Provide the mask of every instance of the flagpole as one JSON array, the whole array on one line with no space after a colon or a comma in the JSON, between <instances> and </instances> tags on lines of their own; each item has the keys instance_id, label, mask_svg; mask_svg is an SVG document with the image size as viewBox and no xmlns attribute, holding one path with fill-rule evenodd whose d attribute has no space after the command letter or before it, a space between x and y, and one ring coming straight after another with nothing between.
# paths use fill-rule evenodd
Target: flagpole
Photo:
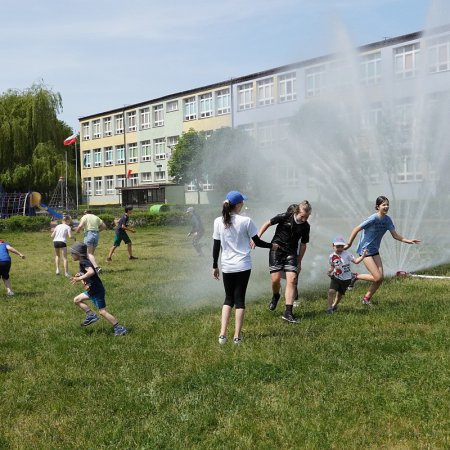
<instances>
[{"instance_id":1,"label":"flagpole","mask_svg":"<svg viewBox=\"0 0 450 450\"><path fill-rule=\"evenodd\" d=\"M78 159L77 142L75 142L75 166L76 174L75 172L76 180L76 201L77 215L78 213L79 204L78 191L78 162L77 164Z\"/></svg>"}]
</instances>

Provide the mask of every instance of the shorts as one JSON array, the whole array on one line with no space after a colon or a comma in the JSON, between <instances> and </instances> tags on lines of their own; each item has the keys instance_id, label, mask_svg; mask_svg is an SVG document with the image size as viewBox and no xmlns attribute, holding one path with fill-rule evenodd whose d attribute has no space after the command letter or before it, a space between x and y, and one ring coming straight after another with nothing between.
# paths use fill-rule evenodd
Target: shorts
<instances>
[{"instance_id":1,"label":"shorts","mask_svg":"<svg viewBox=\"0 0 450 450\"><path fill-rule=\"evenodd\" d=\"M98 291L94 293L90 293L89 291L85 291L84 294L87 295L94 305L99 309L105 308L106 306L105 296L105 292L104 290L102 291Z\"/></svg>"},{"instance_id":2,"label":"shorts","mask_svg":"<svg viewBox=\"0 0 450 450\"><path fill-rule=\"evenodd\" d=\"M59 241L53 241L54 247L56 249L63 248L67 247L67 244L65 242Z\"/></svg>"},{"instance_id":3,"label":"shorts","mask_svg":"<svg viewBox=\"0 0 450 450\"><path fill-rule=\"evenodd\" d=\"M99 232L97 231L89 230L84 233L84 243L89 247L95 247L98 245L99 239Z\"/></svg>"},{"instance_id":4,"label":"shorts","mask_svg":"<svg viewBox=\"0 0 450 450\"><path fill-rule=\"evenodd\" d=\"M366 257L371 257L379 255L379 252L374 253L369 255L366 255ZM361 256L360 254L359 256Z\"/></svg>"},{"instance_id":5,"label":"shorts","mask_svg":"<svg viewBox=\"0 0 450 450\"><path fill-rule=\"evenodd\" d=\"M11 261L0 261L0 278L2 278L4 280L8 280L9 278L9 274L11 266Z\"/></svg>"},{"instance_id":6,"label":"shorts","mask_svg":"<svg viewBox=\"0 0 450 450\"><path fill-rule=\"evenodd\" d=\"M126 244L132 243L131 242L131 240L126 232L122 231L118 233L120 234L116 234L114 239L113 246L117 247L120 246L121 241L122 241Z\"/></svg>"},{"instance_id":7,"label":"shorts","mask_svg":"<svg viewBox=\"0 0 450 450\"><path fill-rule=\"evenodd\" d=\"M223 272L222 275L223 282L226 296L225 295L224 305L230 306L231 308L235 307L235 309L245 309L245 300L246 292L251 272L250 268L249 270L244 271L227 273Z\"/></svg>"},{"instance_id":8,"label":"shorts","mask_svg":"<svg viewBox=\"0 0 450 450\"><path fill-rule=\"evenodd\" d=\"M294 254L289 254L285 252L279 251L269 251L269 269L270 273L281 272L279 271L289 272L293 272L298 273L298 255Z\"/></svg>"},{"instance_id":9,"label":"shorts","mask_svg":"<svg viewBox=\"0 0 450 450\"><path fill-rule=\"evenodd\" d=\"M346 280L342 280L337 278L333 276L334 277L331 277L330 285L329 289L331 289L338 292L344 296L347 289L351 282L351 279Z\"/></svg>"}]
</instances>

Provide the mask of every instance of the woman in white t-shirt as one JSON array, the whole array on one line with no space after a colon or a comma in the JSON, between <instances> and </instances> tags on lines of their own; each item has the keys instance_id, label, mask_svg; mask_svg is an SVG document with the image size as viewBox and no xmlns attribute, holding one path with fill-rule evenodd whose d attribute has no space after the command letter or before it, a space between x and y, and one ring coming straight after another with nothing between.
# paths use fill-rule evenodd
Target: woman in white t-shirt
<instances>
[{"instance_id":1,"label":"woman in white t-shirt","mask_svg":"<svg viewBox=\"0 0 450 450\"><path fill-rule=\"evenodd\" d=\"M70 216L64 215L62 221L62 223L56 226L53 231L51 235L53 241L55 252L56 275L60 274L59 264L60 262L60 257L62 256L64 271L66 277L71 277L68 270L67 247L67 237L72 238L71 230L70 226L71 220ZM74 236L74 240L76 240Z\"/></svg>"},{"instance_id":2,"label":"woman in white t-shirt","mask_svg":"<svg viewBox=\"0 0 450 450\"><path fill-rule=\"evenodd\" d=\"M218 264L219 255L221 250L221 266L225 291L225 300L222 308L221 329L218 342L223 345L227 339L227 329L232 307L236 308L235 329L233 342L239 345L242 339L241 332L245 311L245 297L252 266L250 251L250 243L252 239L256 246L276 250L279 245L266 242L258 238L256 224L248 217L239 215L243 206L243 202L247 197L236 191L231 191L227 195L223 205L222 216L215 219L213 237L214 241L213 250L213 276L217 281L220 275Z\"/></svg>"}]
</instances>

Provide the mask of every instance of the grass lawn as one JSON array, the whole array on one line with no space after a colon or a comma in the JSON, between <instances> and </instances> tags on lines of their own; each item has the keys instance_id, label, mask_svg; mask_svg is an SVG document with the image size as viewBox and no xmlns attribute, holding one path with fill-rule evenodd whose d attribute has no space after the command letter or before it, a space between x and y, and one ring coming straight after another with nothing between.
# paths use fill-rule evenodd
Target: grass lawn
<instances>
[{"instance_id":1,"label":"grass lawn","mask_svg":"<svg viewBox=\"0 0 450 450\"><path fill-rule=\"evenodd\" d=\"M411 278L386 280L370 309L358 303L366 284L362 282L346 295L337 314L326 316L326 284L308 292L301 292L302 305L296 311L302 322L296 326L281 321L281 308L275 313L268 312L269 278L266 270L255 269L250 282L243 344L235 347L231 342L221 347L217 341L224 287L211 278L211 257L197 258L186 237L187 227L141 229L132 237L138 261L128 261L123 245L116 251L112 264L104 261L113 239L112 231L103 232L96 255L104 270L101 276L107 291L107 308L131 331L128 336L115 337L109 324L104 319L84 329L79 326L84 317L71 301L81 290L80 283L72 287L66 278L54 274L53 248L49 233L14 233L0 236L28 257L23 261L12 254L11 282L17 296L8 298L0 284L0 449L317 449L450 449L450 374L449 281ZM441 275L450 275L450 265L434 270ZM72 274L78 270L75 262L69 262ZM303 270L308 271L307 254Z\"/></svg>"}]
</instances>

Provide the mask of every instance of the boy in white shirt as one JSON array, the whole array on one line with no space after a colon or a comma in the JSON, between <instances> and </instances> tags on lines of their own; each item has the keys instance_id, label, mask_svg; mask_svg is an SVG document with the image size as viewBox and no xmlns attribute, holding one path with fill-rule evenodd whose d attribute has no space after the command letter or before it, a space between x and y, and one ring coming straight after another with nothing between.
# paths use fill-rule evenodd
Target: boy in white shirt
<instances>
[{"instance_id":1,"label":"boy in white shirt","mask_svg":"<svg viewBox=\"0 0 450 450\"><path fill-rule=\"evenodd\" d=\"M337 236L333 241L333 247L334 251L330 254L329 259L330 266L328 272L328 276L331 278L330 285L328 292L328 306L326 312L330 314L337 310L337 306L341 300L346 291L349 287L353 276L350 265L351 263L358 264L363 260L367 253L366 249L362 255L356 258L349 252L344 249L346 242L342 236Z\"/></svg>"}]
</instances>

